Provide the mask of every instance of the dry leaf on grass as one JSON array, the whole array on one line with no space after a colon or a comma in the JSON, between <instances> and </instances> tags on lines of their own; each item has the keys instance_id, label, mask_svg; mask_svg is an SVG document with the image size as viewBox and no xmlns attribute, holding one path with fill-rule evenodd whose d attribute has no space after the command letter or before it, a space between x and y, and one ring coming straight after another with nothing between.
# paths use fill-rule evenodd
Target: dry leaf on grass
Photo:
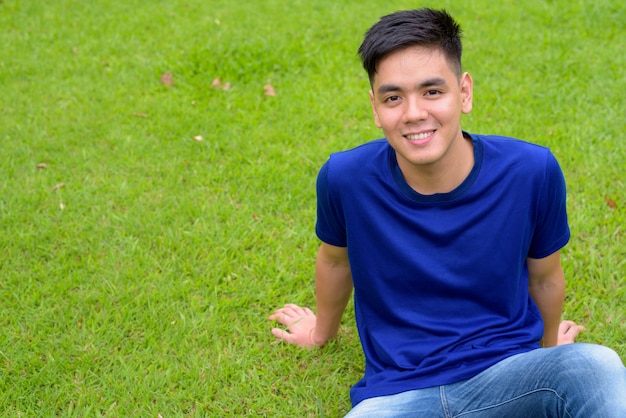
<instances>
[{"instance_id":1,"label":"dry leaf on grass","mask_svg":"<svg viewBox=\"0 0 626 418\"><path fill-rule=\"evenodd\" d=\"M231 87L231 83L229 82L222 84L222 82L220 78L219 77L214 79L211 85L211 88L218 89L225 91L229 90Z\"/></svg>"},{"instance_id":2,"label":"dry leaf on grass","mask_svg":"<svg viewBox=\"0 0 626 418\"><path fill-rule=\"evenodd\" d=\"M38 163L36 166L37 169L43 169L47 168L47 164L45 163Z\"/></svg>"},{"instance_id":3,"label":"dry leaf on grass","mask_svg":"<svg viewBox=\"0 0 626 418\"><path fill-rule=\"evenodd\" d=\"M617 203L612 199L608 197L606 197L605 200L610 209L616 209L617 207Z\"/></svg>"},{"instance_id":4,"label":"dry leaf on grass","mask_svg":"<svg viewBox=\"0 0 626 418\"><path fill-rule=\"evenodd\" d=\"M173 75L171 72L167 72L162 75L160 79L161 83L168 86L174 86Z\"/></svg>"},{"instance_id":5,"label":"dry leaf on grass","mask_svg":"<svg viewBox=\"0 0 626 418\"><path fill-rule=\"evenodd\" d=\"M57 184L51 188L51 191L55 191L64 187L65 187L65 183L59 183Z\"/></svg>"},{"instance_id":6,"label":"dry leaf on grass","mask_svg":"<svg viewBox=\"0 0 626 418\"><path fill-rule=\"evenodd\" d=\"M276 96L276 92L273 86L269 84L267 84L263 87L264 89L265 93L265 96Z\"/></svg>"}]
</instances>

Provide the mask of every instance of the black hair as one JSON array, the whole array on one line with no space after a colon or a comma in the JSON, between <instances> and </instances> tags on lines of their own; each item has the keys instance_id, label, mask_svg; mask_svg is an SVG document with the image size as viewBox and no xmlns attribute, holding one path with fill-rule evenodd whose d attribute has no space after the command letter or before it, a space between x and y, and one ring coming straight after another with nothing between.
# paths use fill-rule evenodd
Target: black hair
<instances>
[{"instance_id":1,"label":"black hair","mask_svg":"<svg viewBox=\"0 0 626 418\"><path fill-rule=\"evenodd\" d=\"M365 69L372 85L379 61L394 51L413 46L420 46L437 49L442 51L448 62L460 78L461 72L461 63L462 47L461 38L462 32L458 23L444 10L437 10L426 8L413 10L399 11L383 17L366 32L363 42L358 51Z\"/></svg>"}]
</instances>

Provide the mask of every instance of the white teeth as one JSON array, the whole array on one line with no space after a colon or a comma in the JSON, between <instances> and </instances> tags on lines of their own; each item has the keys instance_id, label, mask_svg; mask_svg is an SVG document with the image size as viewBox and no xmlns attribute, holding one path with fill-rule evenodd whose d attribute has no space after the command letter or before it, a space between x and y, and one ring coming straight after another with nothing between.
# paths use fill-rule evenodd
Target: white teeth
<instances>
[{"instance_id":1,"label":"white teeth","mask_svg":"<svg viewBox=\"0 0 626 418\"><path fill-rule=\"evenodd\" d=\"M428 137L432 134L432 130L431 132L416 134L414 134L406 135L406 138L410 140L422 140Z\"/></svg>"}]
</instances>

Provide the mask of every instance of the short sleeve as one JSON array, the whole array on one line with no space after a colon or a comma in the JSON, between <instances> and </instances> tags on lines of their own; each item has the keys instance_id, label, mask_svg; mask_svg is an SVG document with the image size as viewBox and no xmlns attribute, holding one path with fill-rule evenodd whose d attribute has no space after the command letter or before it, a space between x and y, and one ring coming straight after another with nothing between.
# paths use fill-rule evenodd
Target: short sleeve
<instances>
[{"instance_id":1,"label":"short sleeve","mask_svg":"<svg viewBox=\"0 0 626 418\"><path fill-rule=\"evenodd\" d=\"M568 243L570 236L570 232L568 221L566 203L566 186L564 177L561 169L557 161L553 155L549 153L546 159L545 175L544 180L537 203L537 215L535 228L529 252L529 257L534 258L544 258L557 251Z\"/></svg>"},{"instance_id":2,"label":"short sleeve","mask_svg":"<svg viewBox=\"0 0 626 418\"><path fill-rule=\"evenodd\" d=\"M345 220L339 196L333 196L329 173L331 161L330 158L322 167L318 173L316 189L317 191L317 212L316 233L320 240L328 244L341 247L347 247Z\"/></svg>"}]
</instances>

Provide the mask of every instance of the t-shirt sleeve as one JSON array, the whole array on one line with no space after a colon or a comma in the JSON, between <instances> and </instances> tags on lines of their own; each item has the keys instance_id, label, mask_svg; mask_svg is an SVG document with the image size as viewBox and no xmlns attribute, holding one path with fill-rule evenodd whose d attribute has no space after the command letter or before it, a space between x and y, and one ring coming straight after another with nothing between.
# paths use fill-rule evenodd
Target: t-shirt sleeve
<instances>
[{"instance_id":1,"label":"t-shirt sleeve","mask_svg":"<svg viewBox=\"0 0 626 418\"><path fill-rule=\"evenodd\" d=\"M544 258L557 251L568 243L570 236L566 205L566 189L565 180L561 169L557 161L550 152L546 160L545 175L543 184L538 201L537 220L529 253L529 257L534 258Z\"/></svg>"},{"instance_id":2,"label":"t-shirt sleeve","mask_svg":"<svg viewBox=\"0 0 626 418\"><path fill-rule=\"evenodd\" d=\"M340 200L336 195L334 199L329 178L330 164L330 160L328 160L319 171L317 179L317 212L316 233L319 239L328 244L341 247L347 247L347 242L345 220L341 206Z\"/></svg>"}]
</instances>

